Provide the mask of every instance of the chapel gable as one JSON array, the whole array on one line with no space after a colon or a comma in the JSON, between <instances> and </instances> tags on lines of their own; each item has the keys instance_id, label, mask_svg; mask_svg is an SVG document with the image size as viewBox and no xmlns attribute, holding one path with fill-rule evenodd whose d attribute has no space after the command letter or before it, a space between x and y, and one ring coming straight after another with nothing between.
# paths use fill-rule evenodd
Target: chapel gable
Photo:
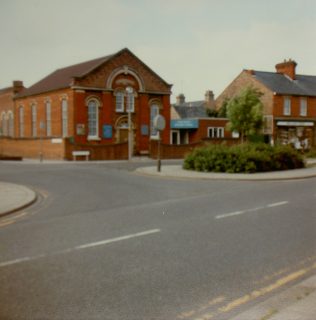
<instances>
[{"instance_id":1,"label":"chapel gable","mask_svg":"<svg viewBox=\"0 0 316 320\"><path fill-rule=\"evenodd\" d=\"M144 63L131 52L127 49L123 49L106 61L104 62L96 68L85 75L75 78L75 86L98 88L106 90L112 90L116 87L118 82L129 81L137 81L136 85L141 92L153 92L169 94L171 93L171 85L168 84Z\"/></svg>"}]
</instances>

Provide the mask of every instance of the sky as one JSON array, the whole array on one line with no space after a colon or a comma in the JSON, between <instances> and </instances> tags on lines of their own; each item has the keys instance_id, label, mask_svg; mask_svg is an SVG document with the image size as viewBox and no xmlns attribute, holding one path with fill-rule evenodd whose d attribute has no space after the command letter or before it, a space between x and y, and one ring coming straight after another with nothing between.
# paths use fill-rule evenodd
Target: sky
<instances>
[{"instance_id":1,"label":"sky","mask_svg":"<svg viewBox=\"0 0 316 320\"><path fill-rule=\"evenodd\" d=\"M126 47L159 75L168 83L173 84L171 102L175 101L177 95L184 93L186 101L203 100L206 90L212 90L217 97L243 69L253 69L263 71L275 71L275 64L291 58L298 63L297 70L298 74L316 75L316 0L146 0L0 0L0 88L11 86L13 80L22 80L27 88L57 69L117 52Z\"/></svg>"}]
</instances>

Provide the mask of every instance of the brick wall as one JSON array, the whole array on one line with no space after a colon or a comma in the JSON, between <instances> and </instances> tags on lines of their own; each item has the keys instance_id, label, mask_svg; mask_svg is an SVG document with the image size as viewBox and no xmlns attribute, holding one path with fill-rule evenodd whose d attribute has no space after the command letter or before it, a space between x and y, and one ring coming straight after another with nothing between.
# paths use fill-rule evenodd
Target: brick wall
<instances>
[{"instance_id":1,"label":"brick wall","mask_svg":"<svg viewBox=\"0 0 316 320\"><path fill-rule=\"evenodd\" d=\"M160 155L161 159L182 159L196 148L213 144L223 144L231 146L240 143L240 139L227 138L223 139L204 139L194 143L180 145L160 144ZM157 159L158 155L158 141L151 141L150 148L150 157L156 159Z\"/></svg>"},{"instance_id":2,"label":"brick wall","mask_svg":"<svg viewBox=\"0 0 316 320\"><path fill-rule=\"evenodd\" d=\"M216 109L220 108L225 100L226 99L230 99L235 96L239 94L242 90L250 86L256 88L262 93L261 100L264 106L264 110L263 111L264 115L273 115L273 92L263 85L263 84L256 80L251 70L243 70L228 86L218 97L216 100Z\"/></svg>"},{"instance_id":3,"label":"brick wall","mask_svg":"<svg viewBox=\"0 0 316 320\"><path fill-rule=\"evenodd\" d=\"M37 136L43 135L41 136L47 137L46 130L46 101L50 101L51 105L51 125L52 131L50 137L62 137L62 100L66 99L68 106L68 136L72 136L74 134L73 109L73 92L69 89L62 90L58 90L53 92L17 99L15 101L15 136L20 138L19 111L20 107L23 107L24 111L24 138L32 137L32 105L36 104L37 116L36 120L37 126ZM40 129L40 124L41 120L45 125L45 129Z\"/></svg>"},{"instance_id":4,"label":"brick wall","mask_svg":"<svg viewBox=\"0 0 316 320\"><path fill-rule=\"evenodd\" d=\"M307 115L305 116L301 116L300 113L300 101L301 97L297 96L289 96L291 101L291 115L287 116L284 115L284 96L280 95L275 95L274 98L274 116L277 117L288 118L293 120L293 118L301 120L303 120L307 118L315 118L316 116L316 97L306 97L307 101Z\"/></svg>"},{"instance_id":5,"label":"brick wall","mask_svg":"<svg viewBox=\"0 0 316 320\"><path fill-rule=\"evenodd\" d=\"M76 85L87 87L95 87L104 88L106 79L108 79L114 70L127 66L132 69L137 70L137 73L142 79L145 84L145 91L163 92L167 93L170 92L171 87L161 79L141 61L127 50L123 50L117 55L112 59L111 59L101 66L94 72L81 79L76 81L75 84ZM108 89L113 89L111 88L105 88Z\"/></svg>"},{"instance_id":6,"label":"brick wall","mask_svg":"<svg viewBox=\"0 0 316 320\"><path fill-rule=\"evenodd\" d=\"M42 151L43 159L57 159L62 160L64 157L64 150L65 148L63 140L58 140L55 144L53 139L47 138L42 139L38 138L34 139L30 138L19 139L15 138L0 138L0 155L5 156L13 156L25 158L31 158L35 159L40 157L40 154Z\"/></svg>"},{"instance_id":7,"label":"brick wall","mask_svg":"<svg viewBox=\"0 0 316 320\"><path fill-rule=\"evenodd\" d=\"M65 158L68 160L73 160L72 151L89 151L90 153L89 160L128 160L128 143L113 144L101 145L86 144L82 144L72 143L69 139L65 139Z\"/></svg>"}]
</instances>

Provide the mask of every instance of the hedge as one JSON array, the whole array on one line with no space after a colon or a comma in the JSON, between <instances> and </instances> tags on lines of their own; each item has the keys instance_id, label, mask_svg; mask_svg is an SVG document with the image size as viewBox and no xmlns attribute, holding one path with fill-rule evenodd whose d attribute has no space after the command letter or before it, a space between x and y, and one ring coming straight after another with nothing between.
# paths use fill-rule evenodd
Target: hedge
<instances>
[{"instance_id":1,"label":"hedge","mask_svg":"<svg viewBox=\"0 0 316 320\"><path fill-rule=\"evenodd\" d=\"M184 161L184 169L208 172L244 173L266 172L269 171L285 170L301 168L305 167L303 156L291 146L286 146L282 145L272 146L263 143L257 144L248 143L229 147L225 145L211 145L193 150L190 154L187 155Z\"/></svg>"}]
</instances>

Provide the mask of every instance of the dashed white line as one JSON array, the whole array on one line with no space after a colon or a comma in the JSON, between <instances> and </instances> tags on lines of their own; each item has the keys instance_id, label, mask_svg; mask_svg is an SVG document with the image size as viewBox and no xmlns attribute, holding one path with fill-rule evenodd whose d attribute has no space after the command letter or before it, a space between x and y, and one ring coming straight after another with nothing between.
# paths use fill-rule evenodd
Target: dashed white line
<instances>
[{"instance_id":1,"label":"dashed white line","mask_svg":"<svg viewBox=\"0 0 316 320\"><path fill-rule=\"evenodd\" d=\"M0 262L0 268L29 261L31 261L46 257L58 255L73 252L73 251L85 249L108 244L120 241L122 241L138 237L146 236L152 234L157 233L162 231L159 229L151 229L153 230L149 230L137 233L109 239L97 242L85 244L71 248L66 249L48 254L43 254L31 257L24 257L13 260L2 262Z\"/></svg>"},{"instance_id":2,"label":"dashed white line","mask_svg":"<svg viewBox=\"0 0 316 320\"><path fill-rule=\"evenodd\" d=\"M160 232L160 229L152 229L154 230L150 230L146 231L119 237L101 241L87 244L81 245L74 248L75 250L79 250L97 246L109 244L115 242L131 239L132 238L144 236L155 233Z\"/></svg>"},{"instance_id":3,"label":"dashed white line","mask_svg":"<svg viewBox=\"0 0 316 320\"><path fill-rule=\"evenodd\" d=\"M235 216L240 215L245 213L247 211L235 211L237 212L233 212L224 214L218 215L214 218L219 219Z\"/></svg>"},{"instance_id":4,"label":"dashed white line","mask_svg":"<svg viewBox=\"0 0 316 320\"><path fill-rule=\"evenodd\" d=\"M283 205L288 204L288 201L283 201L281 202L273 203L266 206L269 208L275 207Z\"/></svg>"},{"instance_id":5,"label":"dashed white line","mask_svg":"<svg viewBox=\"0 0 316 320\"><path fill-rule=\"evenodd\" d=\"M221 219L236 216L251 212L257 211L269 208L271 208L288 204L288 201L283 201L275 203L265 205L267 206L262 206L244 210L240 211L238 211L222 214L215 216L215 219Z\"/></svg>"}]
</instances>

